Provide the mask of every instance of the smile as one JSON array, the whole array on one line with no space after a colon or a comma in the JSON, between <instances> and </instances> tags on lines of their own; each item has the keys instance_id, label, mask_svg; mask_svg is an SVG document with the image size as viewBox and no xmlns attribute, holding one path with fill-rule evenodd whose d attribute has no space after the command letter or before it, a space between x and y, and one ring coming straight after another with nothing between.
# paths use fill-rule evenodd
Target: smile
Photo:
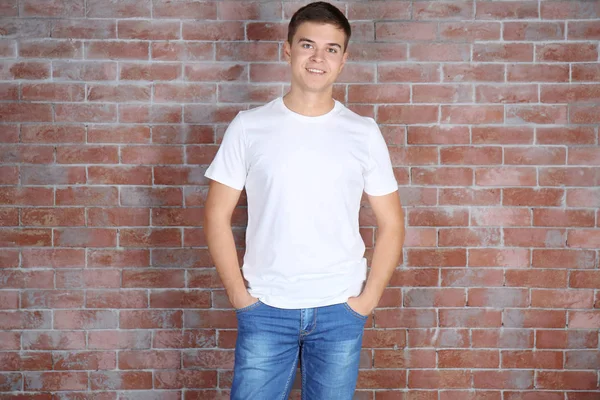
<instances>
[{"instance_id":1,"label":"smile","mask_svg":"<svg viewBox=\"0 0 600 400\"><path fill-rule=\"evenodd\" d=\"M311 68L306 68L306 70L312 73L319 74L325 74L325 71L317 69Z\"/></svg>"}]
</instances>

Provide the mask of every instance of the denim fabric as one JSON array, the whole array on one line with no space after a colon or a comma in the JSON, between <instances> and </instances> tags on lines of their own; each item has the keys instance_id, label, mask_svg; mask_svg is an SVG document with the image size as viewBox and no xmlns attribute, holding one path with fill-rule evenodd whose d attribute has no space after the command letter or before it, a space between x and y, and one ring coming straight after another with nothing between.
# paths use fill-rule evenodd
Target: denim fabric
<instances>
[{"instance_id":1,"label":"denim fabric","mask_svg":"<svg viewBox=\"0 0 600 400\"><path fill-rule=\"evenodd\" d=\"M367 317L357 313L345 303L322 307L303 309L282 309L269 306L259 301L251 306L237 310L238 334L236 345L234 374L231 395L231 400L284 400L288 398L295 377L298 364L301 359L302 400L352 400L357 379L364 327Z\"/></svg>"}]
</instances>

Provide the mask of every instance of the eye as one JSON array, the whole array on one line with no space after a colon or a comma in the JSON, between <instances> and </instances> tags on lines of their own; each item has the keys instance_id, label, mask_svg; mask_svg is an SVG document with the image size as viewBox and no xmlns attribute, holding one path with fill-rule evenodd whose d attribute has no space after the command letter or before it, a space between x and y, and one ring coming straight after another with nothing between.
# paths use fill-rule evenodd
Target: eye
<instances>
[{"instance_id":1,"label":"eye","mask_svg":"<svg viewBox=\"0 0 600 400\"><path fill-rule=\"evenodd\" d=\"M312 48L312 45L308 43L303 43L302 46L302 48L307 49Z\"/></svg>"},{"instance_id":2,"label":"eye","mask_svg":"<svg viewBox=\"0 0 600 400\"><path fill-rule=\"evenodd\" d=\"M336 53L338 52L336 48L330 48L327 50L331 53Z\"/></svg>"}]
</instances>

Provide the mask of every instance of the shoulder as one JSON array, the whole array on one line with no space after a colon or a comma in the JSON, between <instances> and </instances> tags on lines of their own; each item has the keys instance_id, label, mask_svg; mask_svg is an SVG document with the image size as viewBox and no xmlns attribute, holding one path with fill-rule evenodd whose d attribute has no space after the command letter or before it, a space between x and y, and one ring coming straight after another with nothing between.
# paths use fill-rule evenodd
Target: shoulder
<instances>
[{"instance_id":1,"label":"shoulder","mask_svg":"<svg viewBox=\"0 0 600 400\"><path fill-rule=\"evenodd\" d=\"M341 104L341 110L338 116L343 123L353 127L353 130L361 131L368 135L379 132L379 128L378 125L374 119L370 117L360 115Z\"/></svg>"}]
</instances>

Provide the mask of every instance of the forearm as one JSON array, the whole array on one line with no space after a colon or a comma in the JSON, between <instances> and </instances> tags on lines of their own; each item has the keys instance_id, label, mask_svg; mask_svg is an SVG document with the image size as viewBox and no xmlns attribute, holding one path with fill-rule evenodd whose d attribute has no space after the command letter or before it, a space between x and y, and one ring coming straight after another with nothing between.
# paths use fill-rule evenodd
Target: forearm
<instances>
[{"instance_id":1,"label":"forearm","mask_svg":"<svg viewBox=\"0 0 600 400\"><path fill-rule=\"evenodd\" d=\"M214 262L219 276L230 300L234 299L247 294L247 292L241 272L238 259L233 235L230 223L224 221L207 219L204 227L209 251Z\"/></svg>"},{"instance_id":2,"label":"forearm","mask_svg":"<svg viewBox=\"0 0 600 400\"><path fill-rule=\"evenodd\" d=\"M376 307L390 279L400 260L405 236L405 231L402 225L395 227L390 227L385 230L381 230L377 238L369 275L364 289L363 294L369 301L372 307Z\"/></svg>"}]
</instances>

